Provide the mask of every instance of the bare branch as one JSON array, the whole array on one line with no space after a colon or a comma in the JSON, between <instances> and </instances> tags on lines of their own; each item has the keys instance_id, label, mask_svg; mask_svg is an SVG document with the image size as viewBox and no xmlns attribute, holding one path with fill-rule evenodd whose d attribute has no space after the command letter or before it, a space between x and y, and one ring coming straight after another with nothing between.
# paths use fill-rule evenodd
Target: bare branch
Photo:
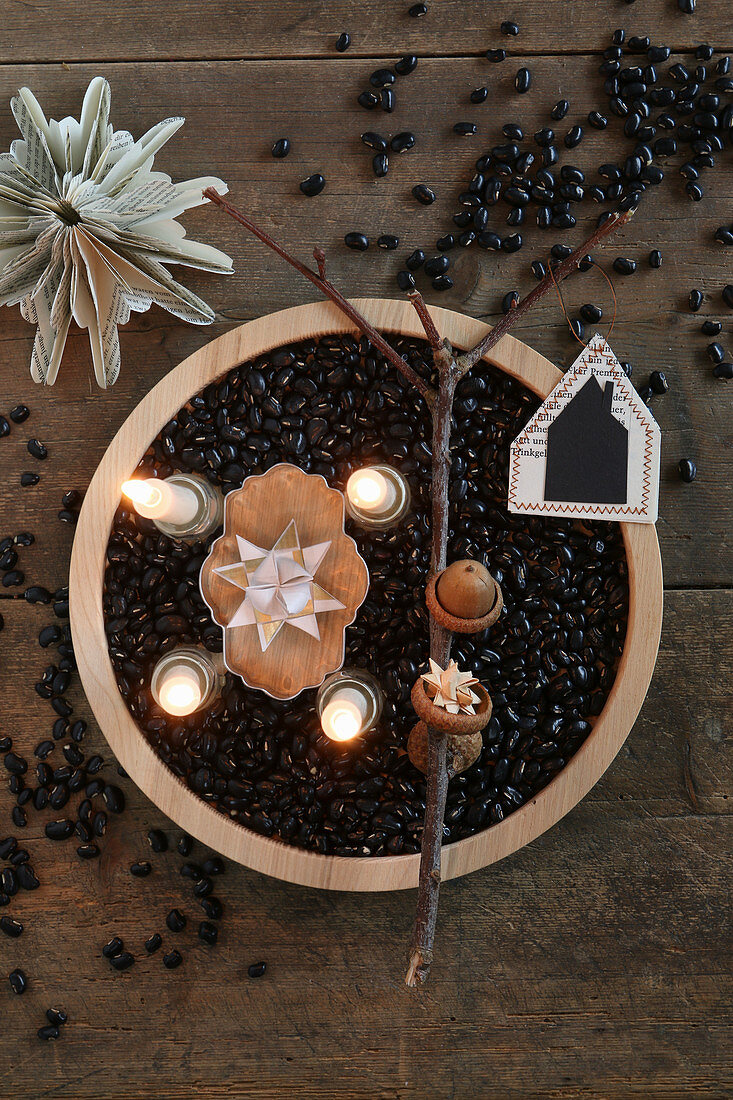
<instances>
[{"instance_id":1,"label":"bare branch","mask_svg":"<svg viewBox=\"0 0 733 1100\"><path fill-rule=\"evenodd\" d=\"M625 212L617 212L604 222L585 242L541 280L534 289L500 320L482 340L472 349L459 356L457 361L460 378L464 375L481 359L488 353L528 310L557 284L576 270L584 257L606 237L629 221L634 212L634 208Z\"/></svg>"},{"instance_id":2,"label":"bare branch","mask_svg":"<svg viewBox=\"0 0 733 1100\"><path fill-rule=\"evenodd\" d=\"M433 350L437 351L443 347L443 342L436 328L431 316L428 308L419 290L415 289L408 292L408 297L419 317L429 342Z\"/></svg>"},{"instance_id":3,"label":"bare branch","mask_svg":"<svg viewBox=\"0 0 733 1100\"><path fill-rule=\"evenodd\" d=\"M326 259L324 250L319 247L315 247L313 253L317 263L319 274L323 280L326 278Z\"/></svg>"},{"instance_id":4,"label":"bare branch","mask_svg":"<svg viewBox=\"0 0 733 1100\"><path fill-rule=\"evenodd\" d=\"M434 401L434 392L427 382L421 378L354 306L322 275L292 256L268 234L257 226L251 219L221 197L215 189L209 187L203 191L204 197L220 207L231 217L246 228L262 242L298 271L313 284L327 297L331 299L373 345L406 379L423 397L431 407Z\"/></svg>"}]
</instances>

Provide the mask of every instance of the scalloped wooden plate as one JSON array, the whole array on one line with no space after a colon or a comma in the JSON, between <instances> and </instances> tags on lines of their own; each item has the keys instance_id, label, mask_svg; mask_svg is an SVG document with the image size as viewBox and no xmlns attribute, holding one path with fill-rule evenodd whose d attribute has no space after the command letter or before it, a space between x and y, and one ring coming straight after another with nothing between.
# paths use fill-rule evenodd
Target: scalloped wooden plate
<instances>
[{"instance_id":1,"label":"scalloped wooden plate","mask_svg":"<svg viewBox=\"0 0 733 1100\"><path fill-rule=\"evenodd\" d=\"M206 345L163 378L132 412L111 443L89 486L76 530L70 571L70 610L75 652L83 687L96 718L116 757L144 793L182 828L207 845L250 868L293 883L336 890L371 891L413 888L418 884L419 855L354 858L318 855L254 833L203 802L168 769L144 739L118 690L104 631L103 592L106 548L123 481L131 476L152 440L183 404L207 385L241 363L284 344L331 333L354 331L346 318L328 301L294 307L244 324ZM615 683L589 737L568 764L545 789L502 822L464 840L442 847L442 876L445 881L482 868L518 850L555 824L586 795L610 764L628 736L648 689L656 658L661 629L663 595L661 561L654 526L621 523L629 570L630 603L626 640ZM539 353L508 335L492 351L488 361L544 398L559 380L560 372ZM354 302L378 330L421 338L425 335L410 303L377 298ZM430 307L438 329L457 349L472 347L489 329L484 323L446 309Z\"/></svg>"}]
</instances>

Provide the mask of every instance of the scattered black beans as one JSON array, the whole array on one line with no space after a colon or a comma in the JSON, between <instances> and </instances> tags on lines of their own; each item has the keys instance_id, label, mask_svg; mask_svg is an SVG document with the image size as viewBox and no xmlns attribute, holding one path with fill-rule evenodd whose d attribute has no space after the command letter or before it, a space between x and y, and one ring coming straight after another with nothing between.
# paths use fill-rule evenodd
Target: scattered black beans
<instances>
[{"instance_id":1,"label":"scattered black beans","mask_svg":"<svg viewBox=\"0 0 733 1100\"><path fill-rule=\"evenodd\" d=\"M662 253L658 250L654 250L649 253L648 261L651 268L658 269L662 266Z\"/></svg>"},{"instance_id":2,"label":"scattered black beans","mask_svg":"<svg viewBox=\"0 0 733 1100\"><path fill-rule=\"evenodd\" d=\"M248 968L248 976L251 978L258 978L264 976L266 969L266 962L260 962L250 965Z\"/></svg>"},{"instance_id":3,"label":"scattered black beans","mask_svg":"<svg viewBox=\"0 0 733 1100\"><path fill-rule=\"evenodd\" d=\"M350 35L346 32L342 32L339 36L335 44L336 51L342 53L348 50L351 43Z\"/></svg>"},{"instance_id":4,"label":"scattered black beans","mask_svg":"<svg viewBox=\"0 0 733 1100\"><path fill-rule=\"evenodd\" d=\"M395 102L394 90L390 87L384 87L379 94L380 105L383 111L390 113L394 110Z\"/></svg>"},{"instance_id":5,"label":"scattered black beans","mask_svg":"<svg viewBox=\"0 0 733 1100\"><path fill-rule=\"evenodd\" d=\"M501 23L500 28L502 34L509 36L517 36L519 33L519 27L517 23L509 20L506 20Z\"/></svg>"},{"instance_id":6,"label":"scattered black beans","mask_svg":"<svg viewBox=\"0 0 733 1100\"><path fill-rule=\"evenodd\" d=\"M185 858L189 856L193 848L193 840L189 835L184 833L179 838L176 846L179 854Z\"/></svg>"},{"instance_id":7,"label":"scattered black beans","mask_svg":"<svg viewBox=\"0 0 733 1100\"><path fill-rule=\"evenodd\" d=\"M74 822L68 819L63 819L49 822L45 826L45 834L49 839L56 840L64 840L69 838L74 832Z\"/></svg>"},{"instance_id":8,"label":"scattered black beans","mask_svg":"<svg viewBox=\"0 0 733 1100\"><path fill-rule=\"evenodd\" d=\"M715 377L719 379L730 380L733 376L733 362L729 361L724 361L715 365L712 372Z\"/></svg>"},{"instance_id":9,"label":"scattered black beans","mask_svg":"<svg viewBox=\"0 0 733 1100\"><path fill-rule=\"evenodd\" d=\"M407 131L402 131L394 136L391 140L390 147L392 151L399 154L409 150L414 146L416 141L414 133Z\"/></svg>"},{"instance_id":10,"label":"scattered black beans","mask_svg":"<svg viewBox=\"0 0 733 1100\"><path fill-rule=\"evenodd\" d=\"M413 274L408 270L399 270L396 278L399 288L405 292L415 288L416 284Z\"/></svg>"},{"instance_id":11,"label":"scattered black beans","mask_svg":"<svg viewBox=\"0 0 733 1100\"><path fill-rule=\"evenodd\" d=\"M622 275L629 275L634 273L637 269L637 262L632 259L624 257L617 257L613 262L613 267L616 272Z\"/></svg>"},{"instance_id":12,"label":"scattered black beans","mask_svg":"<svg viewBox=\"0 0 733 1100\"><path fill-rule=\"evenodd\" d=\"M51 1025L59 1027L65 1025L68 1020L68 1015L64 1010L53 1008L46 1009L46 1017Z\"/></svg>"},{"instance_id":13,"label":"scattered black beans","mask_svg":"<svg viewBox=\"0 0 733 1100\"><path fill-rule=\"evenodd\" d=\"M290 142L288 138L280 138L275 141L272 146L271 151L273 158L278 159L283 159L288 156L290 149Z\"/></svg>"},{"instance_id":14,"label":"scattered black beans","mask_svg":"<svg viewBox=\"0 0 733 1100\"><path fill-rule=\"evenodd\" d=\"M124 949L124 944L121 938L115 935L102 949L102 954L105 958L110 959L120 955Z\"/></svg>"},{"instance_id":15,"label":"scattered black beans","mask_svg":"<svg viewBox=\"0 0 733 1100\"><path fill-rule=\"evenodd\" d=\"M470 94L470 102L474 104L479 104L484 102L488 97L488 88L484 85L473 90Z\"/></svg>"},{"instance_id":16,"label":"scattered black beans","mask_svg":"<svg viewBox=\"0 0 733 1100\"><path fill-rule=\"evenodd\" d=\"M162 938L160 934L156 932L145 941L145 948L148 954L153 954L162 946Z\"/></svg>"},{"instance_id":17,"label":"scattered black beans","mask_svg":"<svg viewBox=\"0 0 733 1100\"><path fill-rule=\"evenodd\" d=\"M453 125L453 132L461 136L475 136L478 131L478 127L475 123L467 122L459 122Z\"/></svg>"},{"instance_id":18,"label":"scattered black beans","mask_svg":"<svg viewBox=\"0 0 733 1100\"><path fill-rule=\"evenodd\" d=\"M372 160L372 166L373 172L376 178L383 178L388 174L389 163L388 156L384 153L377 153Z\"/></svg>"},{"instance_id":19,"label":"scattered black beans","mask_svg":"<svg viewBox=\"0 0 733 1100\"><path fill-rule=\"evenodd\" d=\"M166 968L170 970L177 968L184 961L181 954L178 950L174 949L163 956L163 963Z\"/></svg>"},{"instance_id":20,"label":"scattered black beans","mask_svg":"<svg viewBox=\"0 0 733 1100\"><path fill-rule=\"evenodd\" d=\"M399 238L392 234L381 234L377 241L377 246L383 250L390 251L396 250L399 245Z\"/></svg>"},{"instance_id":21,"label":"scattered black beans","mask_svg":"<svg viewBox=\"0 0 733 1100\"><path fill-rule=\"evenodd\" d=\"M707 347L707 354L713 364L717 364L721 362L725 359L725 352L723 346L718 342L712 342Z\"/></svg>"},{"instance_id":22,"label":"scattered black beans","mask_svg":"<svg viewBox=\"0 0 733 1100\"><path fill-rule=\"evenodd\" d=\"M701 331L708 336L718 336L722 330L722 323L718 321L706 320L701 327Z\"/></svg>"},{"instance_id":23,"label":"scattered black beans","mask_svg":"<svg viewBox=\"0 0 733 1100\"><path fill-rule=\"evenodd\" d=\"M372 110L378 106L380 102L380 98L376 93L369 91L363 91L358 97L358 102L361 107L368 110Z\"/></svg>"},{"instance_id":24,"label":"scattered black beans","mask_svg":"<svg viewBox=\"0 0 733 1100\"><path fill-rule=\"evenodd\" d=\"M698 289L694 289L690 291L688 301L690 310L693 312L698 312L703 303L703 293Z\"/></svg>"},{"instance_id":25,"label":"scattered black beans","mask_svg":"<svg viewBox=\"0 0 733 1100\"><path fill-rule=\"evenodd\" d=\"M25 422L28 418L30 414L29 408L23 404L19 404L12 409L9 414L10 418L14 423L19 424Z\"/></svg>"},{"instance_id":26,"label":"scattered black beans","mask_svg":"<svg viewBox=\"0 0 733 1100\"><path fill-rule=\"evenodd\" d=\"M405 262L409 271L414 271L419 269L425 262L425 252L421 249L415 249L410 255Z\"/></svg>"},{"instance_id":27,"label":"scattered black beans","mask_svg":"<svg viewBox=\"0 0 733 1100\"><path fill-rule=\"evenodd\" d=\"M319 195L324 189L326 181L324 177L319 173L315 173L300 182L299 186L302 193L309 197L313 197Z\"/></svg>"},{"instance_id":28,"label":"scattered black beans","mask_svg":"<svg viewBox=\"0 0 733 1100\"><path fill-rule=\"evenodd\" d=\"M686 483L690 483L694 481L697 475L697 468L695 463L690 459L681 459L678 464L678 471L681 480Z\"/></svg>"},{"instance_id":29,"label":"scattered black beans","mask_svg":"<svg viewBox=\"0 0 733 1100\"><path fill-rule=\"evenodd\" d=\"M486 58L493 63L499 63L504 61L507 55L505 50L501 48L491 49L486 51Z\"/></svg>"}]
</instances>

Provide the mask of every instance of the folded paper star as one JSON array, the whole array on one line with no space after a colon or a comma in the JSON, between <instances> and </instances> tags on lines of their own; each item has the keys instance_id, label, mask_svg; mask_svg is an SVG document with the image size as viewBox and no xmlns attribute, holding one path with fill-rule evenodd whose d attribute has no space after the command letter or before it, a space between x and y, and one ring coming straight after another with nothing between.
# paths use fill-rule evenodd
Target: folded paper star
<instances>
[{"instance_id":1,"label":"folded paper star","mask_svg":"<svg viewBox=\"0 0 733 1100\"><path fill-rule=\"evenodd\" d=\"M446 669L442 669L432 658L429 660L431 672L422 676L427 692L435 706L441 707L450 713L475 714L474 704L480 702L480 697L469 689L479 681L472 673L459 670L455 662L451 659Z\"/></svg>"},{"instance_id":2,"label":"folded paper star","mask_svg":"<svg viewBox=\"0 0 733 1100\"><path fill-rule=\"evenodd\" d=\"M240 536L235 536L241 561L213 569L215 574L244 592L244 598L227 625L227 630L256 624L261 648L264 653L286 622L319 640L320 636L316 614L344 609L344 605L323 589L313 578L331 545L330 540L301 548L295 519L291 521L269 551Z\"/></svg>"}]
</instances>

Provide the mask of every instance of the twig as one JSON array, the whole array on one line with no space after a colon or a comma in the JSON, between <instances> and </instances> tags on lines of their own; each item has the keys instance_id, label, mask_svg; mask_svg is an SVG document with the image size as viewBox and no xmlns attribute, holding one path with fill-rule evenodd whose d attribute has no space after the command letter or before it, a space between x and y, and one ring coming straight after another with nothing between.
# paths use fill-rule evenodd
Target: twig
<instances>
[{"instance_id":1,"label":"twig","mask_svg":"<svg viewBox=\"0 0 733 1100\"><path fill-rule=\"evenodd\" d=\"M313 253L320 270L314 271L294 258L247 217L220 197L212 188L203 193L295 268L332 300L384 356L421 394L430 408L432 419L432 516L431 575L445 568L449 529L450 436L455 390L460 379L491 350L524 314L556 284L576 270L583 257L597 244L631 217L633 210L612 216L497 324L477 346L456 358L448 342L441 339L428 308L418 291L411 292L410 299L422 323L433 352L433 360L438 372L438 392L421 379L358 311L325 277L325 255L319 247ZM428 766L425 819L422 838L417 907L406 983L415 987L427 979L432 961L439 900L442 835L448 783L453 774L453 759L448 760L446 736L428 727ZM430 655L444 668L449 660L452 636L430 615Z\"/></svg>"},{"instance_id":2,"label":"twig","mask_svg":"<svg viewBox=\"0 0 733 1100\"><path fill-rule=\"evenodd\" d=\"M609 218L578 248L540 281L534 289L500 320L482 340L472 349L459 356L457 361L460 378L464 375L495 346L499 341L521 318L539 300L565 278L576 270L583 258L607 236L629 221L634 212L635 207L627 211L615 213Z\"/></svg>"},{"instance_id":3,"label":"twig","mask_svg":"<svg viewBox=\"0 0 733 1100\"><path fill-rule=\"evenodd\" d=\"M268 234L262 230L244 214L221 197L215 189L209 187L203 191L204 197L219 206L317 287L324 295L332 300L395 368L411 383L431 406L434 400L434 392L427 382L423 380L367 320L320 272L315 271L292 256ZM325 254L322 261L325 269Z\"/></svg>"}]
</instances>

